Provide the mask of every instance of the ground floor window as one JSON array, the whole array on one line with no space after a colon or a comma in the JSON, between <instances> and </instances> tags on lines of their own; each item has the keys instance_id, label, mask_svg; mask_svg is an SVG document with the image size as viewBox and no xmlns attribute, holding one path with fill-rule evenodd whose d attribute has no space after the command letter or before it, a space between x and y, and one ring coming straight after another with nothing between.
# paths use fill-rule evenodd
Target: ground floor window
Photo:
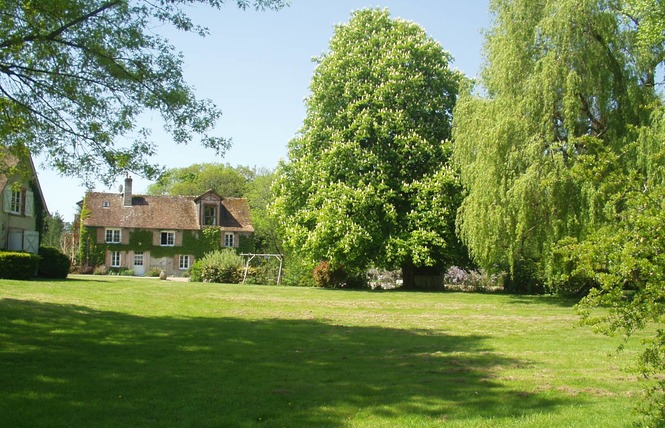
<instances>
[{"instance_id":1,"label":"ground floor window","mask_svg":"<svg viewBox=\"0 0 665 428\"><path fill-rule=\"evenodd\" d=\"M120 267L121 265L121 255L119 251L112 251L111 254L111 267Z\"/></svg>"},{"instance_id":2,"label":"ground floor window","mask_svg":"<svg viewBox=\"0 0 665 428\"><path fill-rule=\"evenodd\" d=\"M225 234L224 245L226 247L234 247L234 234L232 233L227 233Z\"/></svg>"},{"instance_id":3,"label":"ground floor window","mask_svg":"<svg viewBox=\"0 0 665 428\"><path fill-rule=\"evenodd\" d=\"M179 269L181 270L185 270L189 269L190 265L190 256L188 255L180 255L179 258Z\"/></svg>"}]
</instances>

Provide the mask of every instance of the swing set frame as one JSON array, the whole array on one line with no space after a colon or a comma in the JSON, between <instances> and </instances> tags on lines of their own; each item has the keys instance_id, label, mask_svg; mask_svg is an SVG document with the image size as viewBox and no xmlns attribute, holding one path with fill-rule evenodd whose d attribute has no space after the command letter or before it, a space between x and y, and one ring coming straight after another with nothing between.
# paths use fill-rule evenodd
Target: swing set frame
<instances>
[{"instance_id":1,"label":"swing set frame","mask_svg":"<svg viewBox=\"0 0 665 428\"><path fill-rule=\"evenodd\" d=\"M247 258L245 265L245 267L242 284L245 284L246 278L250 264L253 259L257 257L268 258L277 258L279 261L279 269L277 279L277 285L280 285L283 265L283 260L284 258L282 254L269 254L247 253L242 253L240 254L243 258L243 259Z\"/></svg>"}]
</instances>

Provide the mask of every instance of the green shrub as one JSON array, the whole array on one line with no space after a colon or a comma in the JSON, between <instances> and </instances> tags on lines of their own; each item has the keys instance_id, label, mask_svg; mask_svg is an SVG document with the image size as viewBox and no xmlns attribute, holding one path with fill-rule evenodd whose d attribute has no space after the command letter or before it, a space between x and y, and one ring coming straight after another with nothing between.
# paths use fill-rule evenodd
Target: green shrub
<instances>
[{"instance_id":1,"label":"green shrub","mask_svg":"<svg viewBox=\"0 0 665 428\"><path fill-rule=\"evenodd\" d=\"M45 278L57 278L62 279L66 278L70 270L71 262L68 256L58 249L54 247L48 247L44 246L39 248L39 255L41 258L38 269L38 276Z\"/></svg>"},{"instance_id":2,"label":"green shrub","mask_svg":"<svg viewBox=\"0 0 665 428\"><path fill-rule=\"evenodd\" d=\"M271 285L276 285L277 283L279 273L280 261L276 258L255 257L252 261L247 273L245 282L250 284Z\"/></svg>"},{"instance_id":3,"label":"green shrub","mask_svg":"<svg viewBox=\"0 0 665 428\"><path fill-rule=\"evenodd\" d=\"M310 287L315 287L316 284L313 278L313 266L306 261L292 255L286 255L284 262L282 284L289 286Z\"/></svg>"},{"instance_id":4,"label":"green shrub","mask_svg":"<svg viewBox=\"0 0 665 428\"><path fill-rule=\"evenodd\" d=\"M30 279L36 276L41 258L40 256L24 252L0 252L0 278L9 279Z\"/></svg>"},{"instance_id":5,"label":"green shrub","mask_svg":"<svg viewBox=\"0 0 665 428\"><path fill-rule=\"evenodd\" d=\"M314 279L315 284L319 287L330 288L363 288L369 286L364 274L365 273L359 273L347 272L344 266L334 267L326 261L321 261L314 269L312 274Z\"/></svg>"},{"instance_id":6,"label":"green shrub","mask_svg":"<svg viewBox=\"0 0 665 428\"><path fill-rule=\"evenodd\" d=\"M195 263L190 270L191 277L191 281L198 282L227 283L239 283L242 281L244 265L242 257L231 249L227 249L220 251L215 251L207 254Z\"/></svg>"},{"instance_id":7,"label":"green shrub","mask_svg":"<svg viewBox=\"0 0 665 428\"><path fill-rule=\"evenodd\" d=\"M109 275L126 276L133 276L134 274L134 270L125 268L123 267L113 267L107 270Z\"/></svg>"},{"instance_id":8,"label":"green shrub","mask_svg":"<svg viewBox=\"0 0 665 428\"><path fill-rule=\"evenodd\" d=\"M161 272L161 268L154 266L150 268L146 274L146 276L151 277L159 277Z\"/></svg>"},{"instance_id":9,"label":"green shrub","mask_svg":"<svg viewBox=\"0 0 665 428\"><path fill-rule=\"evenodd\" d=\"M94 273L94 268L91 266L87 266L83 265L85 266L74 266L72 267L72 271L70 273L80 274L84 274L89 275Z\"/></svg>"},{"instance_id":10,"label":"green shrub","mask_svg":"<svg viewBox=\"0 0 665 428\"><path fill-rule=\"evenodd\" d=\"M541 274L540 268L536 260L522 258L515 261L511 275L507 276L505 280L504 287L505 291L512 294L543 294L545 291L544 281Z\"/></svg>"},{"instance_id":11,"label":"green shrub","mask_svg":"<svg viewBox=\"0 0 665 428\"><path fill-rule=\"evenodd\" d=\"M109 271L107 267L103 265L101 265L96 267L95 266L93 273L95 275L108 275L109 273Z\"/></svg>"},{"instance_id":12,"label":"green shrub","mask_svg":"<svg viewBox=\"0 0 665 428\"><path fill-rule=\"evenodd\" d=\"M312 273L313 278L316 286L326 288L335 288L339 286L341 282L341 273L339 269L335 269L331 266L329 262L325 261L321 261L314 269Z\"/></svg>"}]
</instances>

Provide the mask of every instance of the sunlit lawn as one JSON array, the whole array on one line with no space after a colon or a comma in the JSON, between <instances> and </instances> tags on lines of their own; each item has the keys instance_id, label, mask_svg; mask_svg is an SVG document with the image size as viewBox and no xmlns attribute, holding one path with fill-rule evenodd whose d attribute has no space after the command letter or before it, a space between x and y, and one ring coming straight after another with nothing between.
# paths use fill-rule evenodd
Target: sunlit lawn
<instances>
[{"instance_id":1,"label":"sunlit lawn","mask_svg":"<svg viewBox=\"0 0 665 428\"><path fill-rule=\"evenodd\" d=\"M115 277L81 276L58 282L0 281L0 426L88 426L291 427L564 426L587 427L629 426L637 419L632 410L640 395L641 381L625 369L635 355L634 347L616 355L618 340L595 335L587 327L579 327L571 302L553 298L451 293L365 292L259 286L201 284Z\"/></svg>"}]
</instances>

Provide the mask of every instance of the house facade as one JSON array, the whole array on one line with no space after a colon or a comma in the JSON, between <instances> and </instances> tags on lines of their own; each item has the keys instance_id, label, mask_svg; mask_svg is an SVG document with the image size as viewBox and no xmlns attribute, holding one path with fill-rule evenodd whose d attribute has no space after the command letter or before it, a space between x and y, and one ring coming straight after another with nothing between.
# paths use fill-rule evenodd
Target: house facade
<instances>
[{"instance_id":1,"label":"house facade","mask_svg":"<svg viewBox=\"0 0 665 428\"><path fill-rule=\"evenodd\" d=\"M2 196L2 203L0 207L0 250L17 251L38 252L40 240L40 231L42 230L44 218L48 214L46 205L32 160L19 161L10 155L4 155L3 161L4 173L0 175L0 192Z\"/></svg>"},{"instance_id":2,"label":"house facade","mask_svg":"<svg viewBox=\"0 0 665 428\"><path fill-rule=\"evenodd\" d=\"M87 192L82 206L81 217L81 263L96 267L102 265L110 269L122 269L133 270L135 275L142 276L152 269L158 269L170 276L182 276L193 264L196 258L215 248L239 248L245 240L252 237L254 232L250 217L249 206L245 198L224 198L211 190L197 197L132 195L132 179L127 176L122 193Z\"/></svg>"}]
</instances>

